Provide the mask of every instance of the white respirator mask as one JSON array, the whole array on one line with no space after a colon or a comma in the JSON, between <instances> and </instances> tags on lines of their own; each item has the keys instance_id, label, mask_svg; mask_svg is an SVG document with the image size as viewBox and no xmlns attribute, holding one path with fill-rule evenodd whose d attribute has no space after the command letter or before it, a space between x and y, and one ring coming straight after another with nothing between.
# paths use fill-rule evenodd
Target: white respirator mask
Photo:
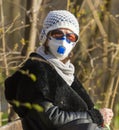
<instances>
[{"instance_id":1,"label":"white respirator mask","mask_svg":"<svg viewBox=\"0 0 119 130\"><path fill-rule=\"evenodd\" d=\"M70 42L66 37L66 36L62 37L61 39L57 39L52 37L49 37L49 41L48 44L50 52L58 59L61 60L66 59L64 58L68 57L69 54L74 47L76 43L77 42Z\"/></svg>"}]
</instances>

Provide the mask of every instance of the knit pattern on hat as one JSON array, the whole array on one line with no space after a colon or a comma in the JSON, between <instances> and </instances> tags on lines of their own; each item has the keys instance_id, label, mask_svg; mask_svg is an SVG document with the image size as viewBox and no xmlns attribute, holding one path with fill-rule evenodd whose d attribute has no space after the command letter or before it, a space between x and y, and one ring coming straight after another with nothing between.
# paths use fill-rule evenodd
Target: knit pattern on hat
<instances>
[{"instance_id":1,"label":"knit pattern on hat","mask_svg":"<svg viewBox=\"0 0 119 130\"><path fill-rule=\"evenodd\" d=\"M56 10L54 11L50 11L46 17L44 21L43 27L40 38L41 42L44 43L46 39L46 37L49 31L54 30L60 28L65 28L69 29L78 35L79 35L79 24L76 18L73 14L66 10Z\"/></svg>"}]
</instances>

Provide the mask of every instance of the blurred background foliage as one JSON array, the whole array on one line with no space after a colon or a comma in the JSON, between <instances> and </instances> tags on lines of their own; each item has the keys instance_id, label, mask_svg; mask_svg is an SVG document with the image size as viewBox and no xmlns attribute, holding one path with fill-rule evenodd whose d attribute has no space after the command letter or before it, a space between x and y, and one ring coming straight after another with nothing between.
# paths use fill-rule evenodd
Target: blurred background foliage
<instances>
[{"instance_id":1,"label":"blurred background foliage","mask_svg":"<svg viewBox=\"0 0 119 130\"><path fill-rule=\"evenodd\" d=\"M114 117L111 126L112 130L119 130L119 68L119 5L119 0L65 0L61 2L61 0L23 0L25 1L17 0L1 0L0 3L0 125L6 124L8 120L14 120L15 116L11 114L12 109L6 101L4 97L4 80L17 69L28 56L34 50L41 44L39 40L39 35L42 28L43 21L45 17L50 10L61 9L66 9L73 13L77 18L79 22L80 26L80 39L74 50L73 49L74 55L72 61L76 68L76 74L77 76L91 96L93 100L98 108L103 107L108 107L113 109L114 113Z\"/></svg>"}]
</instances>

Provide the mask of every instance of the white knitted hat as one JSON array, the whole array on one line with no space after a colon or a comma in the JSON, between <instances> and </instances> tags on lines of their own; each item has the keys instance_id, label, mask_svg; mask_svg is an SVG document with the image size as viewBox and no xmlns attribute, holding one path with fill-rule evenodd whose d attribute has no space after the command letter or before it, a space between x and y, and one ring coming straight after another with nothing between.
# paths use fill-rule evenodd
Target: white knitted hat
<instances>
[{"instance_id":1,"label":"white knitted hat","mask_svg":"<svg viewBox=\"0 0 119 130\"><path fill-rule=\"evenodd\" d=\"M43 28L41 32L40 39L43 44L45 42L47 37L46 37L49 31L60 28L65 28L69 29L79 36L79 24L76 18L73 14L66 10L53 10L55 11L50 11L46 17L43 24Z\"/></svg>"}]
</instances>

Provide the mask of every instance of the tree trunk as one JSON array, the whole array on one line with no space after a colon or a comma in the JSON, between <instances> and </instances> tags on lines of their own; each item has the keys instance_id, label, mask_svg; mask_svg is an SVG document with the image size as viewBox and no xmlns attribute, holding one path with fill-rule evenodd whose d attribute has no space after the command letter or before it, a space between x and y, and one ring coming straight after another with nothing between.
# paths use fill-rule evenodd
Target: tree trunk
<instances>
[{"instance_id":1,"label":"tree trunk","mask_svg":"<svg viewBox=\"0 0 119 130\"><path fill-rule=\"evenodd\" d=\"M28 57L30 53L34 51L36 43L37 28L38 18L39 12L41 5L42 0L34 0L36 1L32 1L31 6L32 4L30 11L31 9L31 15L30 13L31 17L30 21L31 23L31 27L30 25L31 29L30 27L29 41L28 44L29 42L27 49L27 57Z\"/></svg>"}]
</instances>

